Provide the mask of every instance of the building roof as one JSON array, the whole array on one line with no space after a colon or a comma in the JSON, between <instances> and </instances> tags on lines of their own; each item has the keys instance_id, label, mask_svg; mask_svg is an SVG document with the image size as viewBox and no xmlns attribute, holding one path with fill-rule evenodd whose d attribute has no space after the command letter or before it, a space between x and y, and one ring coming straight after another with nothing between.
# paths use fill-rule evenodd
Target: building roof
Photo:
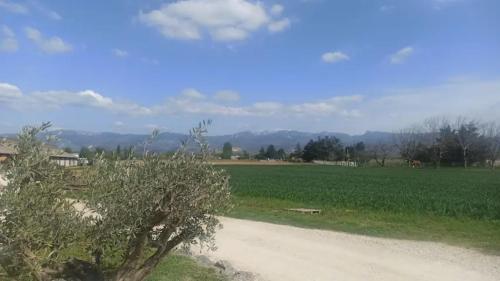
<instances>
[{"instance_id":1,"label":"building roof","mask_svg":"<svg viewBox=\"0 0 500 281\"><path fill-rule=\"evenodd\" d=\"M75 153L68 153L64 152L59 154L49 156L52 158L64 158L79 159L79 155Z\"/></svg>"}]
</instances>

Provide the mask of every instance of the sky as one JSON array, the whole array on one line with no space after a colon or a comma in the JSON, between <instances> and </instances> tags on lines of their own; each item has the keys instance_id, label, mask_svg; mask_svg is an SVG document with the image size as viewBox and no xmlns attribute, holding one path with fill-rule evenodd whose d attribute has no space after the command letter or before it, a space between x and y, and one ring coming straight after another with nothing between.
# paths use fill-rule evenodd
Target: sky
<instances>
[{"instance_id":1,"label":"sky","mask_svg":"<svg viewBox=\"0 0 500 281\"><path fill-rule=\"evenodd\" d=\"M185 132L202 120L212 119L211 135L251 131L297 130L311 132L329 131L356 134L368 131L393 131L436 116L464 116L487 121L500 119L500 0L293 0L271 1L237 0L184 0L180 1L142 0L75 1L57 0L0 0L0 132L13 133L25 125L51 121L55 128L100 132L145 133L157 128L163 131Z\"/></svg>"}]
</instances>

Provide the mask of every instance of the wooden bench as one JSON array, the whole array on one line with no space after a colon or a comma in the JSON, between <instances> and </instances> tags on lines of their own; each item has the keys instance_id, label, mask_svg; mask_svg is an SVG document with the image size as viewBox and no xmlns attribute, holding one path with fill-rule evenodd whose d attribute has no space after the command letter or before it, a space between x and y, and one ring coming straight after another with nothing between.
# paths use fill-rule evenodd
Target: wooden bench
<instances>
[{"instance_id":1,"label":"wooden bench","mask_svg":"<svg viewBox=\"0 0 500 281\"><path fill-rule=\"evenodd\" d=\"M297 208L289 208L291 209L286 209L287 211L300 212L298 213L309 214L320 214L321 212L321 210L319 209L315 209Z\"/></svg>"}]
</instances>

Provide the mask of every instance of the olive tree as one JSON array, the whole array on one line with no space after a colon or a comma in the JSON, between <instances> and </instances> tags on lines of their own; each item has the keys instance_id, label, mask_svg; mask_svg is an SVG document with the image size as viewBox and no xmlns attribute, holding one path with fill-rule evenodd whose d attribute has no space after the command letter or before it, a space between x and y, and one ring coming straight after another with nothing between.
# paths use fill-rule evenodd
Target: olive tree
<instances>
[{"instance_id":1,"label":"olive tree","mask_svg":"<svg viewBox=\"0 0 500 281\"><path fill-rule=\"evenodd\" d=\"M213 236L219 224L216 216L227 209L230 195L228 177L225 172L212 166L208 161L208 148L203 137L206 127L204 123L192 131L189 138L184 142L179 150L167 159L146 151L141 160L129 159L123 161L98 157L93 166L88 168L85 177L88 181L89 194L84 202L85 212L75 210L65 191L60 168L51 163L35 135L46 127L25 129L19 136L19 156L14 158L7 171L10 182L5 193L0 196L4 218L0 224L1 244L0 254L1 266L15 279L25 278L42 281L64 278L75 280L88 280L137 281L144 280L164 257L179 245L189 246L194 243L212 246ZM80 248L77 261L70 253L74 253ZM197 144L199 151L192 152L193 143Z\"/></svg>"},{"instance_id":2,"label":"olive tree","mask_svg":"<svg viewBox=\"0 0 500 281\"><path fill-rule=\"evenodd\" d=\"M62 168L50 162L48 148L37 139L37 134L49 127L48 123L38 127L27 127L23 129L18 138L17 150L18 154L10 161L4 167L8 185L4 187L0 196L0 265L9 276L18 280L50 280L56 270L57 265L64 261L64 257L61 255L64 250L70 248L83 238L81 234L82 218L73 209L70 204L65 198L65 194Z\"/></svg>"}]
</instances>

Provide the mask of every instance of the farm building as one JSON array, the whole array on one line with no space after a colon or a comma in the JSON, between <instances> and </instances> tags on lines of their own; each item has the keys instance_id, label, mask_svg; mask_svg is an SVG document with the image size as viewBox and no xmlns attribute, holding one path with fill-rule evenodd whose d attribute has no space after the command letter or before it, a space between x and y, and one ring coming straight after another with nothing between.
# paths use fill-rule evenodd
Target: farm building
<instances>
[{"instance_id":1,"label":"farm building","mask_svg":"<svg viewBox=\"0 0 500 281\"><path fill-rule=\"evenodd\" d=\"M0 144L0 162L4 161L16 154L15 150L14 149L4 145Z\"/></svg>"},{"instance_id":2,"label":"farm building","mask_svg":"<svg viewBox=\"0 0 500 281\"><path fill-rule=\"evenodd\" d=\"M80 162L80 159L78 154L70 153L61 153L63 154L54 155L50 156L50 159L57 164L61 166L67 167L74 166L78 166Z\"/></svg>"}]
</instances>

